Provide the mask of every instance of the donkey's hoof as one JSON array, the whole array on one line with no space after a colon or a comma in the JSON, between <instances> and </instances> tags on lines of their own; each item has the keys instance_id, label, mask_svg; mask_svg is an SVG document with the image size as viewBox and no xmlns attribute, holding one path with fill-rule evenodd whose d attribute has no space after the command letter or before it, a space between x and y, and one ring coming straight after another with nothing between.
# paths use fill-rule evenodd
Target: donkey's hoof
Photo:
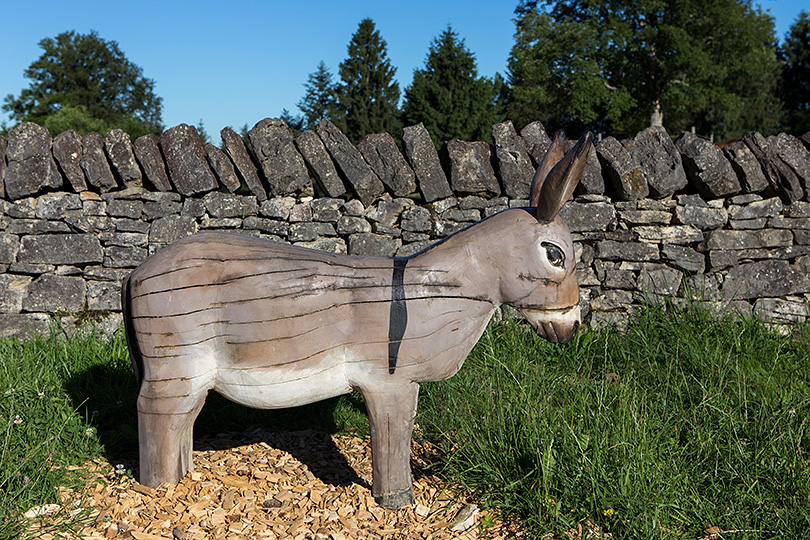
<instances>
[{"instance_id":1,"label":"donkey's hoof","mask_svg":"<svg viewBox=\"0 0 810 540\"><path fill-rule=\"evenodd\" d=\"M377 496L373 497L379 506L386 508L391 509L397 509L414 503L414 497L412 487L407 489Z\"/></svg>"}]
</instances>

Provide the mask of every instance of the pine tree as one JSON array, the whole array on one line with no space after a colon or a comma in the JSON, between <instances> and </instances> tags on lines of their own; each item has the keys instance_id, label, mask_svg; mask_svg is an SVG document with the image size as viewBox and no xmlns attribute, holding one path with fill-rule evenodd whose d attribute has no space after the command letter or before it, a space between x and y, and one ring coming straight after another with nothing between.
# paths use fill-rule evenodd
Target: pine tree
<instances>
[{"instance_id":1,"label":"pine tree","mask_svg":"<svg viewBox=\"0 0 810 540\"><path fill-rule=\"evenodd\" d=\"M398 105L400 94L399 86L394 78L396 69L392 67L387 56L387 44L376 29L372 19L362 20L348 47L348 58L338 66L341 82L337 85L335 109L331 119L347 136L352 142L357 143L367 134L385 132L396 136L401 129L398 117Z\"/></svg>"},{"instance_id":2,"label":"pine tree","mask_svg":"<svg viewBox=\"0 0 810 540\"><path fill-rule=\"evenodd\" d=\"M781 103L775 93L779 70L772 18L749 0L582 0L522 0L516 10L516 35L509 63L510 85L507 114L519 126L539 118L552 130L565 129L576 132L586 127L623 136L631 135L649 125L651 113L660 107L665 127L673 134L694 126L699 132L727 139L753 129L768 134L776 129Z\"/></svg>"},{"instance_id":3,"label":"pine tree","mask_svg":"<svg viewBox=\"0 0 810 540\"><path fill-rule=\"evenodd\" d=\"M304 97L296 104L304 114L306 128L313 129L322 118L331 118L335 109L336 97L335 95L336 91L335 85L332 80L332 75L323 61L318 64L316 71L308 75L308 80L305 86L306 91Z\"/></svg>"},{"instance_id":4,"label":"pine tree","mask_svg":"<svg viewBox=\"0 0 810 540\"><path fill-rule=\"evenodd\" d=\"M784 128L796 135L800 135L810 130L810 16L803 10L790 28L784 43L780 49L780 56L784 64L782 76L782 95L784 100L786 113L784 123Z\"/></svg>"},{"instance_id":5,"label":"pine tree","mask_svg":"<svg viewBox=\"0 0 810 540\"><path fill-rule=\"evenodd\" d=\"M503 80L499 78L499 88L489 79L478 76L475 57L466 47L464 41L449 27L431 43L424 68L415 70L413 82L405 91L405 101L403 105L403 121L409 125L423 122L436 145L451 139L472 140L490 140L492 125L500 121L501 117L497 103Z\"/></svg>"}]
</instances>

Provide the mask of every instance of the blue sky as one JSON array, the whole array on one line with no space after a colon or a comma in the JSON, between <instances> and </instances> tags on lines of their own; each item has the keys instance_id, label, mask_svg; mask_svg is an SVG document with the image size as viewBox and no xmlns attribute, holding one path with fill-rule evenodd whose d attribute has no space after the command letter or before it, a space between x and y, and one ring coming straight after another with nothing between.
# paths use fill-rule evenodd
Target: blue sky
<instances>
[{"instance_id":1,"label":"blue sky","mask_svg":"<svg viewBox=\"0 0 810 540\"><path fill-rule=\"evenodd\" d=\"M515 0L463 0L359 1L343 2L319 0L277 1L199 1L191 2L142 0L135 2L41 0L35 3L5 2L2 11L0 63L0 98L18 93L30 84L22 72L43 53L37 42L71 29L83 34L95 29L103 39L117 41L128 59L141 67L145 76L156 81L156 93L163 98L163 120L167 127L183 123L196 125L201 119L215 143L220 129L228 125L238 129L246 123L251 127L262 118L278 116L284 107L295 114L308 76L323 59L337 81L338 64L347 57L347 46L361 19L370 16L388 45L388 53L402 91L411 82L413 70L423 67L430 42L450 24L477 58L479 74L491 77L497 72L504 74L513 39ZM781 40L807 0L759 0L758 4L775 18L777 35ZM0 112L0 122L9 120L6 113Z\"/></svg>"}]
</instances>

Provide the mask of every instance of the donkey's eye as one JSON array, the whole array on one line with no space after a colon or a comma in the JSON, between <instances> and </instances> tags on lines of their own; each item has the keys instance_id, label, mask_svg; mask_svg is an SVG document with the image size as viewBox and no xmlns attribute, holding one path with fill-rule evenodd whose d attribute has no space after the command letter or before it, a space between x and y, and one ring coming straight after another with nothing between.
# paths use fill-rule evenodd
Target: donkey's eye
<instances>
[{"instance_id":1,"label":"donkey's eye","mask_svg":"<svg viewBox=\"0 0 810 540\"><path fill-rule=\"evenodd\" d=\"M556 267L563 268L565 261L565 257L561 249L555 245L547 242L543 242L542 245L546 250L547 260L548 258L549 263Z\"/></svg>"}]
</instances>

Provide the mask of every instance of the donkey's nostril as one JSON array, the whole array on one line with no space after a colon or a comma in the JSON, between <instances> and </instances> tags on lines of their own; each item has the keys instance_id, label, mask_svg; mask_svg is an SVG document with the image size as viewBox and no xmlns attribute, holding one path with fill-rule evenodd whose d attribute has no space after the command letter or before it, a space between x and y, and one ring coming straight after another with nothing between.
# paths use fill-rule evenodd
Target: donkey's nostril
<instances>
[{"instance_id":1,"label":"donkey's nostril","mask_svg":"<svg viewBox=\"0 0 810 540\"><path fill-rule=\"evenodd\" d=\"M573 326L573 330L575 333L578 329L580 324L580 322L578 319L577 321L575 321Z\"/></svg>"}]
</instances>

